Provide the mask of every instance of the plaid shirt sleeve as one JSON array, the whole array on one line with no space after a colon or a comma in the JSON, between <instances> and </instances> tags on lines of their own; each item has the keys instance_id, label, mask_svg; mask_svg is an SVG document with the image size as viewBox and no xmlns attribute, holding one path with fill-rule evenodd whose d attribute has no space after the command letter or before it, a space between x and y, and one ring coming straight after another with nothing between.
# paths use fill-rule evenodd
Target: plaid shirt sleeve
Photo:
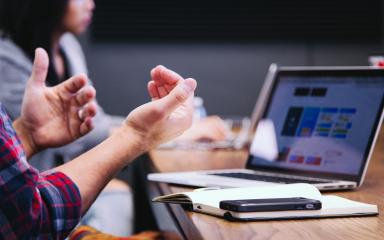
<instances>
[{"instance_id":1,"label":"plaid shirt sleeve","mask_svg":"<svg viewBox=\"0 0 384 240\"><path fill-rule=\"evenodd\" d=\"M11 122L3 107L0 102L0 239L64 239L78 223L81 215L81 199L79 191L77 187L67 176L60 172L46 173L41 174L27 163L25 154L20 141L16 135Z\"/></svg>"}]
</instances>

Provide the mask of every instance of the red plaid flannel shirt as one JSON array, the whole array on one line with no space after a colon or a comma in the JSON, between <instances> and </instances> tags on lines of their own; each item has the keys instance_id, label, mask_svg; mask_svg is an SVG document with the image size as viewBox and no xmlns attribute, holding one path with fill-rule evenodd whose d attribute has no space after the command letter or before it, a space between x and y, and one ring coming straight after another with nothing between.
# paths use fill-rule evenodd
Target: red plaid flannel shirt
<instances>
[{"instance_id":1,"label":"red plaid flannel shirt","mask_svg":"<svg viewBox=\"0 0 384 240\"><path fill-rule=\"evenodd\" d=\"M27 163L26 156L21 144L13 128L12 123L0 102L0 239L64 239L78 223L81 215L81 197L77 187L65 174L58 172L50 172L40 173Z\"/></svg>"}]
</instances>

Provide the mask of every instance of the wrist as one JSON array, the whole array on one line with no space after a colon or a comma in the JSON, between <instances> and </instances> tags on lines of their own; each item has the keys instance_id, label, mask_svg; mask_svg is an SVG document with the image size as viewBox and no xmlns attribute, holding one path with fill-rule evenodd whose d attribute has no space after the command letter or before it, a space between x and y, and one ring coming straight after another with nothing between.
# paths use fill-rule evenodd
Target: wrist
<instances>
[{"instance_id":1,"label":"wrist","mask_svg":"<svg viewBox=\"0 0 384 240\"><path fill-rule=\"evenodd\" d=\"M138 156L148 151L150 147L150 146L147 135L137 130L133 127L122 124L124 125L117 129L113 131L112 137L116 139L125 146L129 146L130 151L127 155L132 155L132 150L134 153L134 155Z\"/></svg>"},{"instance_id":2,"label":"wrist","mask_svg":"<svg viewBox=\"0 0 384 240\"><path fill-rule=\"evenodd\" d=\"M39 151L39 149L34 140L28 129L20 118L18 118L13 122L13 126L23 146L25 152L27 156L27 158L29 158Z\"/></svg>"}]
</instances>

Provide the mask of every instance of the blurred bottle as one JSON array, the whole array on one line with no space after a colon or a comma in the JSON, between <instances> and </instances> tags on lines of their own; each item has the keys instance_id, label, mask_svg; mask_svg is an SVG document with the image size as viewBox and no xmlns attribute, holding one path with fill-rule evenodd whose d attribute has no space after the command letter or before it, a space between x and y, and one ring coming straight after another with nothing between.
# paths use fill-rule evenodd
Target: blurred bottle
<instances>
[{"instance_id":1,"label":"blurred bottle","mask_svg":"<svg viewBox=\"0 0 384 240\"><path fill-rule=\"evenodd\" d=\"M204 106L204 102L202 98L200 97L194 97L194 109L193 122L196 122L203 118L205 118L207 116L207 112Z\"/></svg>"}]
</instances>

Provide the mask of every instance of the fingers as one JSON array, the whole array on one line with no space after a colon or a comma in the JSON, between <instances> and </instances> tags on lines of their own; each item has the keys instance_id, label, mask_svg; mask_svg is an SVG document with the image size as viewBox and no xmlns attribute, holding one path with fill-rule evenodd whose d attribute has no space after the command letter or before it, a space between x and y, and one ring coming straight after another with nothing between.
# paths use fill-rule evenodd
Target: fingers
<instances>
[{"instance_id":1,"label":"fingers","mask_svg":"<svg viewBox=\"0 0 384 240\"><path fill-rule=\"evenodd\" d=\"M168 113L169 113L173 112L176 108L185 103L186 100L193 95L194 91L196 88L197 84L195 80L190 78L185 80L184 80L179 84L166 96L159 100L159 104L162 104L162 109L163 109Z\"/></svg>"},{"instance_id":2,"label":"fingers","mask_svg":"<svg viewBox=\"0 0 384 240\"><path fill-rule=\"evenodd\" d=\"M157 86L170 85L172 85L171 86L176 84L183 80L183 79L180 75L173 71L161 65L158 66L151 70L151 79L155 82ZM170 90L169 88L168 86L168 90Z\"/></svg>"},{"instance_id":3,"label":"fingers","mask_svg":"<svg viewBox=\"0 0 384 240\"><path fill-rule=\"evenodd\" d=\"M87 84L88 80L87 76L83 74L82 74L75 76L65 81L57 86L61 92L70 93L76 93L81 89Z\"/></svg>"},{"instance_id":4,"label":"fingers","mask_svg":"<svg viewBox=\"0 0 384 240\"><path fill-rule=\"evenodd\" d=\"M37 48L35 51L35 55L32 72L30 80L30 84L31 83L38 86L44 86L48 71L49 61L48 55L45 50L41 48Z\"/></svg>"},{"instance_id":5,"label":"fingers","mask_svg":"<svg viewBox=\"0 0 384 240\"><path fill-rule=\"evenodd\" d=\"M76 102L78 106L82 106L94 100L96 96L96 91L93 86L89 86L85 87L75 96Z\"/></svg>"},{"instance_id":6,"label":"fingers","mask_svg":"<svg viewBox=\"0 0 384 240\"><path fill-rule=\"evenodd\" d=\"M149 94L152 100L155 100L160 99L160 95L158 91L157 92L157 88L156 85L154 81L150 81L147 86Z\"/></svg>"},{"instance_id":7,"label":"fingers","mask_svg":"<svg viewBox=\"0 0 384 240\"><path fill-rule=\"evenodd\" d=\"M161 86L157 86L157 85L154 81L150 81L148 84L148 91L150 95L153 100L159 99L169 94L171 91L176 85L175 86L165 85Z\"/></svg>"},{"instance_id":8,"label":"fingers","mask_svg":"<svg viewBox=\"0 0 384 240\"><path fill-rule=\"evenodd\" d=\"M62 83L55 87L55 90L58 95L63 99L67 101L72 101L70 100L74 97L76 105L80 107L95 99L96 95L96 91L93 86L86 86L88 80L86 76L84 75L78 75L76 76L71 78Z\"/></svg>"},{"instance_id":9,"label":"fingers","mask_svg":"<svg viewBox=\"0 0 384 240\"><path fill-rule=\"evenodd\" d=\"M81 121L82 121L88 118L92 118L96 115L97 111L97 106L95 102L90 102L78 111L78 116Z\"/></svg>"},{"instance_id":10,"label":"fingers","mask_svg":"<svg viewBox=\"0 0 384 240\"><path fill-rule=\"evenodd\" d=\"M86 118L80 126L80 133L82 136L85 135L91 131L94 127L92 120L92 118L88 117L90 118Z\"/></svg>"},{"instance_id":11,"label":"fingers","mask_svg":"<svg viewBox=\"0 0 384 240\"><path fill-rule=\"evenodd\" d=\"M94 127L93 122L93 118L96 114L97 110L97 106L95 102L90 102L92 103L89 103L83 108L78 111L78 116L81 122L83 123L80 124L80 134L83 135L84 135L90 132Z\"/></svg>"},{"instance_id":12,"label":"fingers","mask_svg":"<svg viewBox=\"0 0 384 240\"><path fill-rule=\"evenodd\" d=\"M162 86L158 86L157 89L160 96L160 98L165 97L167 94L168 96L169 90L168 92L166 88Z\"/></svg>"},{"instance_id":13,"label":"fingers","mask_svg":"<svg viewBox=\"0 0 384 240\"><path fill-rule=\"evenodd\" d=\"M184 80L180 75L173 71L164 67L160 65L151 70L151 75L152 81L150 82L154 82L148 85L148 89L150 93L152 99L157 99L162 98L168 95L172 90L179 82Z\"/></svg>"}]
</instances>

